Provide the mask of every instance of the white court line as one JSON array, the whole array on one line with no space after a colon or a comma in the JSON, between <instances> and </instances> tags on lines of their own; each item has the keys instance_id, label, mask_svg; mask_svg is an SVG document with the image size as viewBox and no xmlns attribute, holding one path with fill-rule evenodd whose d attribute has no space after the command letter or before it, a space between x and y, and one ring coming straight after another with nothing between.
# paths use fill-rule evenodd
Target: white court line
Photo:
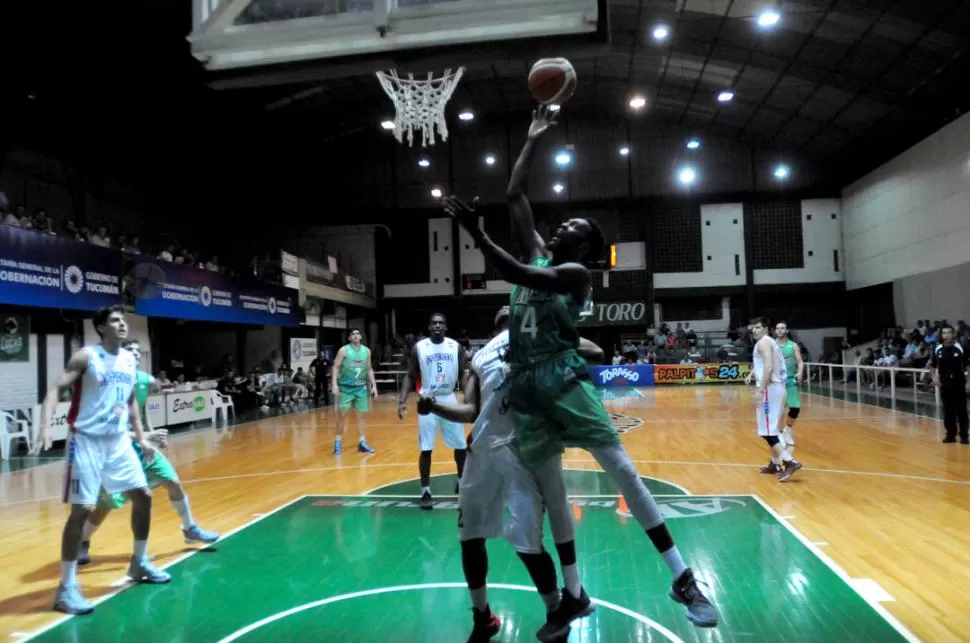
<instances>
[{"instance_id":1,"label":"white court line","mask_svg":"<svg viewBox=\"0 0 970 643\"><path fill-rule=\"evenodd\" d=\"M193 556L203 550L212 547L245 529L307 497L306 493L291 500L248 522L222 535L216 543L195 549L161 566L163 570L173 566ZM74 615L64 615L33 633L29 634L26 642L43 634L61 624L75 617ZM138 584L125 582L115 590L92 601L93 605L98 605L116 596L123 591ZM114 582L111 587L115 587Z\"/></svg>"},{"instance_id":2,"label":"white court line","mask_svg":"<svg viewBox=\"0 0 970 643\"><path fill-rule=\"evenodd\" d=\"M230 643L264 626L301 612L337 602L386 593L434 589L456 589L467 590L467 584L463 582L441 582L378 588L339 595L301 605L272 615L238 630L218 642L221 643ZM590 598L593 603L610 610L615 611L646 625L649 629L654 630L673 643L685 643L675 633L645 616L627 608L595 598ZM501 583L489 583L488 588L532 592L537 590L533 587Z\"/></svg>"},{"instance_id":3,"label":"white court line","mask_svg":"<svg viewBox=\"0 0 970 643\"><path fill-rule=\"evenodd\" d=\"M749 496L756 501L786 529L816 556L888 623L907 641L911 643L921 643L919 639L880 604L859 590L855 583L843 569L779 514L758 496L753 494Z\"/></svg>"}]
</instances>

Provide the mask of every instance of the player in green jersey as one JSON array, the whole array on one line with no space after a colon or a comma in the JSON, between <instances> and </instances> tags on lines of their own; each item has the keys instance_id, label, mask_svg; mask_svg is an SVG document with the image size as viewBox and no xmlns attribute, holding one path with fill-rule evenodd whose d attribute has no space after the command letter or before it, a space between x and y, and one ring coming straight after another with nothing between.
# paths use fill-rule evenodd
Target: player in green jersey
<instances>
[{"instance_id":1,"label":"player in green jersey","mask_svg":"<svg viewBox=\"0 0 970 643\"><path fill-rule=\"evenodd\" d=\"M793 428L800 413L801 402L798 388L804 377L805 364L798 343L792 339L786 322L782 321L775 325L775 336L785 361L788 375L786 385L786 405L788 409L785 425L781 431L781 436L789 453L794 454L795 442L793 435ZM764 473L778 473L779 464L773 462L760 470Z\"/></svg>"},{"instance_id":2,"label":"player in green jersey","mask_svg":"<svg viewBox=\"0 0 970 643\"><path fill-rule=\"evenodd\" d=\"M556 113L541 105L534 113L527 140L514 167L507 192L515 246L520 254L518 260L497 245L481 230L478 213L455 197L447 198L444 209L468 231L481 250L486 261L507 281L515 285L511 297L510 341L507 359L510 363L509 400L516 428L516 440L524 461L534 466L563 451L563 447L581 447L590 452L621 490L633 514L668 565L672 576L671 598L687 607L687 618L700 627L713 627L718 623L717 611L699 588L691 569L685 565L656 503L630 460L590 380L585 361L578 355L579 334L575 323L591 292L591 274L585 263L598 259L605 247L599 224L592 218L573 218L561 224L547 244L536 231L531 207L525 193L531 160L540 137L555 124ZM566 589L559 609L561 619L567 623L589 598L574 596Z\"/></svg>"},{"instance_id":3,"label":"player in green jersey","mask_svg":"<svg viewBox=\"0 0 970 643\"><path fill-rule=\"evenodd\" d=\"M133 441L133 446L146 474L149 484L153 488L164 485L168 492L170 501L181 521L183 535L186 543L212 544L219 539L220 534L202 529L194 522L187 495L174 468L159 449L167 445L167 429L154 430L148 418L146 404L155 379L145 371L138 370L134 392L146 438L159 448L150 463L146 462L139 444ZM78 565L84 565L90 562L90 539L112 510L123 507L127 500L126 494L110 494L102 487L95 508L90 514L83 527L81 548L78 557ZM140 343L136 340L127 343L123 346L134 353L136 365L140 365Z\"/></svg>"},{"instance_id":4,"label":"player in green jersey","mask_svg":"<svg viewBox=\"0 0 970 643\"><path fill-rule=\"evenodd\" d=\"M374 449L367 443L364 432L365 414L369 412L369 396L377 397L377 388L369 349L362 344L362 333L357 329L351 329L348 336L349 343L339 349L335 358L332 370L332 392L338 401L338 420L333 455L340 455L342 451L342 437L346 426L347 414L352 407L357 418L359 437L357 450L362 453L374 454Z\"/></svg>"}]
</instances>

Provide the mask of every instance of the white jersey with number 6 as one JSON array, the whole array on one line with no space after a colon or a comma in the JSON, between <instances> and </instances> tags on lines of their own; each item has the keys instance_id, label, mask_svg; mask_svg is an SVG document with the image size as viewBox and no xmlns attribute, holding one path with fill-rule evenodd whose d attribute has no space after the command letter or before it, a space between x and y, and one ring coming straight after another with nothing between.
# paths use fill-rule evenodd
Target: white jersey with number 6
<instances>
[{"instance_id":1,"label":"white jersey with number 6","mask_svg":"<svg viewBox=\"0 0 970 643\"><path fill-rule=\"evenodd\" d=\"M417 343L416 347L421 377L421 385L420 394L425 396L432 395L440 395L454 392L459 380L459 356L461 348L457 341L447 338L436 344L429 338L425 338Z\"/></svg>"},{"instance_id":2,"label":"white jersey with number 6","mask_svg":"<svg viewBox=\"0 0 970 643\"><path fill-rule=\"evenodd\" d=\"M505 361L504 356L509 344L509 331L505 330L491 340L474 355L471 366L479 381L479 395L480 409L479 414L472 428L473 442L475 450L491 450L512 442L514 438L514 426L509 415L508 392L508 379L509 364Z\"/></svg>"}]
</instances>

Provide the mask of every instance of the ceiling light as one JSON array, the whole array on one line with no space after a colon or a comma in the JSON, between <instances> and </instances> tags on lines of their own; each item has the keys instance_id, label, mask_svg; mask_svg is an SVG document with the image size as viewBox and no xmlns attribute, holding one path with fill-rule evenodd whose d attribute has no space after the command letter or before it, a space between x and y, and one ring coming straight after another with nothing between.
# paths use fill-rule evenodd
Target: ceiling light
<instances>
[{"instance_id":1,"label":"ceiling light","mask_svg":"<svg viewBox=\"0 0 970 643\"><path fill-rule=\"evenodd\" d=\"M723 90L718 94L717 99L719 102L724 103L730 102L734 98L735 94L732 90Z\"/></svg>"},{"instance_id":2,"label":"ceiling light","mask_svg":"<svg viewBox=\"0 0 970 643\"><path fill-rule=\"evenodd\" d=\"M774 170L773 174L777 179L782 180L786 179L790 176L791 172L790 167L784 164L779 164Z\"/></svg>"},{"instance_id":3,"label":"ceiling light","mask_svg":"<svg viewBox=\"0 0 970 643\"><path fill-rule=\"evenodd\" d=\"M661 24L654 27L652 34L654 39L658 41L662 41L666 40L669 35L669 28L665 25Z\"/></svg>"},{"instance_id":4,"label":"ceiling light","mask_svg":"<svg viewBox=\"0 0 970 643\"><path fill-rule=\"evenodd\" d=\"M702 145L698 139L689 139L686 144L687 149L694 150L698 149Z\"/></svg>"},{"instance_id":5,"label":"ceiling light","mask_svg":"<svg viewBox=\"0 0 970 643\"><path fill-rule=\"evenodd\" d=\"M560 194L565 190L565 186L561 183L558 183L554 184L552 189L556 194Z\"/></svg>"},{"instance_id":6,"label":"ceiling light","mask_svg":"<svg viewBox=\"0 0 970 643\"><path fill-rule=\"evenodd\" d=\"M423 168L428 168L431 164L430 160L429 160L425 158L421 158L418 162L418 165Z\"/></svg>"},{"instance_id":7,"label":"ceiling light","mask_svg":"<svg viewBox=\"0 0 970 643\"><path fill-rule=\"evenodd\" d=\"M629 155L630 153L630 147L627 145L623 145L618 150L620 155L625 157Z\"/></svg>"},{"instance_id":8,"label":"ceiling light","mask_svg":"<svg viewBox=\"0 0 970 643\"><path fill-rule=\"evenodd\" d=\"M572 159L572 155L568 152L564 151L559 151L554 158L557 165L561 166L565 166L570 164Z\"/></svg>"},{"instance_id":9,"label":"ceiling light","mask_svg":"<svg viewBox=\"0 0 970 643\"><path fill-rule=\"evenodd\" d=\"M560 104L552 103L548 105L548 110L552 112L558 112L561 108Z\"/></svg>"},{"instance_id":10,"label":"ceiling light","mask_svg":"<svg viewBox=\"0 0 970 643\"><path fill-rule=\"evenodd\" d=\"M771 27L775 25L780 21L781 15L776 9L769 9L762 12L758 17L757 22L760 27Z\"/></svg>"},{"instance_id":11,"label":"ceiling light","mask_svg":"<svg viewBox=\"0 0 970 643\"><path fill-rule=\"evenodd\" d=\"M691 167L684 167L679 171L678 176L679 181L683 184L688 185L692 183L696 180L696 171Z\"/></svg>"},{"instance_id":12,"label":"ceiling light","mask_svg":"<svg viewBox=\"0 0 970 643\"><path fill-rule=\"evenodd\" d=\"M474 120L475 116L473 112L469 110L465 110L458 114L458 118L463 121L470 121Z\"/></svg>"},{"instance_id":13,"label":"ceiling light","mask_svg":"<svg viewBox=\"0 0 970 643\"><path fill-rule=\"evenodd\" d=\"M433 198L440 198L442 195L442 190L436 187L431 189L430 194Z\"/></svg>"},{"instance_id":14,"label":"ceiling light","mask_svg":"<svg viewBox=\"0 0 970 643\"><path fill-rule=\"evenodd\" d=\"M485 157L485 161L486 165L492 166L496 164L496 159L494 155L488 155Z\"/></svg>"},{"instance_id":15,"label":"ceiling light","mask_svg":"<svg viewBox=\"0 0 970 643\"><path fill-rule=\"evenodd\" d=\"M641 95L636 95L631 97L629 101L629 106L633 109L638 110L643 108L646 104L646 99Z\"/></svg>"},{"instance_id":16,"label":"ceiling light","mask_svg":"<svg viewBox=\"0 0 970 643\"><path fill-rule=\"evenodd\" d=\"M385 120L381 122L381 127L385 130L392 130L396 127L394 121L389 120Z\"/></svg>"}]
</instances>

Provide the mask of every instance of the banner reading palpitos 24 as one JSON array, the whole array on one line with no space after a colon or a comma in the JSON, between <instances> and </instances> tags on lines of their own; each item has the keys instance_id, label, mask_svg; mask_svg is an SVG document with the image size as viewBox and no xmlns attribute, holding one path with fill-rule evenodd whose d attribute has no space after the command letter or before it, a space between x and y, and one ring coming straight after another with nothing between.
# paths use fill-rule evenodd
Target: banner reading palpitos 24
<instances>
[{"instance_id":1,"label":"banner reading palpitos 24","mask_svg":"<svg viewBox=\"0 0 970 643\"><path fill-rule=\"evenodd\" d=\"M751 370L751 364L727 363L717 364L654 365L654 380L657 385L671 383L706 383L743 382L746 377Z\"/></svg>"}]
</instances>

